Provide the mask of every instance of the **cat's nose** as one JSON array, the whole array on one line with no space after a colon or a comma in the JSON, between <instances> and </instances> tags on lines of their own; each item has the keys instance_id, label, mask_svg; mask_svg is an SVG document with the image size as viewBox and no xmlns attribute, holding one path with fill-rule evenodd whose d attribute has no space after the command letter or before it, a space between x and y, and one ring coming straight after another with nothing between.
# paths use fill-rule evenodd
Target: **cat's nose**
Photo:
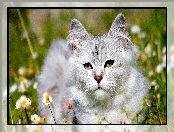
<instances>
[{"instance_id":1,"label":"cat's nose","mask_svg":"<svg viewBox=\"0 0 174 132\"><path fill-rule=\"evenodd\" d=\"M101 81L103 77L101 76L95 76L94 79L98 82L96 83L100 83L100 81Z\"/></svg>"}]
</instances>

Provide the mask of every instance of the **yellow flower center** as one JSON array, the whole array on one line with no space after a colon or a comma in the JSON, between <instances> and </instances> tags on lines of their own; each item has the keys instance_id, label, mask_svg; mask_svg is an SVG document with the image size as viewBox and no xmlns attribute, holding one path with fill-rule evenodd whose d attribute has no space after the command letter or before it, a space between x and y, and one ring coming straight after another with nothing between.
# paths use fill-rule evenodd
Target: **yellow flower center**
<instances>
[{"instance_id":1,"label":"yellow flower center","mask_svg":"<svg viewBox=\"0 0 174 132\"><path fill-rule=\"evenodd\" d=\"M40 118L38 122L38 124L44 124L45 122L45 118Z\"/></svg>"},{"instance_id":2,"label":"yellow flower center","mask_svg":"<svg viewBox=\"0 0 174 132\"><path fill-rule=\"evenodd\" d=\"M34 75L35 73L34 69L30 68L28 71L29 75Z\"/></svg>"},{"instance_id":3,"label":"yellow flower center","mask_svg":"<svg viewBox=\"0 0 174 132\"><path fill-rule=\"evenodd\" d=\"M21 103L22 107L26 107L27 105L27 101L26 100L22 100Z\"/></svg>"},{"instance_id":4,"label":"yellow flower center","mask_svg":"<svg viewBox=\"0 0 174 132\"><path fill-rule=\"evenodd\" d=\"M45 94L45 99L46 103L50 103L49 96L48 94Z\"/></svg>"},{"instance_id":5,"label":"yellow flower center","mask_svg":"<svg viewBox=\"0 0 174 132\"><path fill-rule=\"evenodd\" d=\"M27 79L23 79L22 82L23 85L25 86L27 83Z\"/></svg>"}]
</instances>

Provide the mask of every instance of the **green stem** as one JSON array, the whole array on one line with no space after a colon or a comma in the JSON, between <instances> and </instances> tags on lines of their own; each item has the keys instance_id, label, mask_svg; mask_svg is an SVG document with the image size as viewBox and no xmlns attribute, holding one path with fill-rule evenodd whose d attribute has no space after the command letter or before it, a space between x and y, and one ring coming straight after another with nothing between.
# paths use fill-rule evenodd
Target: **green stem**
<instances>
[{"instance_id":1,"label":"green stem","mask_svg":"<svg viewBox=\"0 0 174 132\"><path fill-rule=\"evenodd\" d=\"M10 103L9 102L10 114L12 123L13 125L13 119L11 109Z\"/></svg>"},{"instance_id":2,"label":"green stem","mask_svg":"<svg viewBox=\"0 0 174 132\"><path fill-rule=\"evenodd\" d=\"M24 109L25 111L26 117L27 119L27 121L30 125L30 120L26 110L26 108Z\"/></svg>"},{"instance_id":3,"label":"green stem","mask_svg":"<svg viewBox=\"0 0 174 132\"><path fill-rule=\"evenodd\" d=\"M157 112L160 124L162 124L162 121L160 117L160 114L158 105L159 105L157 97L156 98L156 102Z\"/></svg>"},{"instance_id":4,"label":"green stem","mask_svg":"<svg viewBox=\"0 0 174 132\"><path fill-rule=\"evenodd\" d=\"M50 105L48 105L53 118L56 125L56 122L52 111Z\"/></svg>"}]
</instances>

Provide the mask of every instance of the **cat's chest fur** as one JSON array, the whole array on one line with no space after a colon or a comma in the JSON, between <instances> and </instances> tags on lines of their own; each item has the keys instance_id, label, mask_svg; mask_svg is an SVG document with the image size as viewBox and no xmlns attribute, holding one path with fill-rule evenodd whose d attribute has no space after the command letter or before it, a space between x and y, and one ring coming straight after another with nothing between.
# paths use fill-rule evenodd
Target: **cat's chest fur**
<instances>
[{"instance_id":1,"label":"cat's chest fur","mask_svg":"<svg viewBox=\"0 0 174 132\"><path fill-rule=\"evenodd\" d=\"M68 101L62 103L65 104L68 102L72 104L72 108L68 110L65 106L63 110L62 111L65 116L60 119L65 118L70 120L74 120L75 117L77 120L78 121L74 123L81 124L111 124L120 123L121 121L125 121L126 123L130 123L130 120L126 118L122 118L123 114L125 116L125 112L119 110L122 109L125 99L122 95L117 97L111 97L104 100L99 100L97 101L87 97L84 93L79 90L78 90L76 86L71 86L73 87L70 87L68 92L65 93L64 97L66 98L62 99ZM116 118L113 118L114 114ZM117 111L114 110L118 109L117 110ZM63 112L67 111L66 112L66 113ZM72 98L73 96L73 100Z\"/></svg>"}]
</instances>

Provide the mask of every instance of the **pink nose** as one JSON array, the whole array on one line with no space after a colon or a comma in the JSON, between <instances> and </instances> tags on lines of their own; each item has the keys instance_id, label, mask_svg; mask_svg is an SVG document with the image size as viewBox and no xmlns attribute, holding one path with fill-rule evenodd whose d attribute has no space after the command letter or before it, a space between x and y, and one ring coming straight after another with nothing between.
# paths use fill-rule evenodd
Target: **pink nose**
<instances>
[{"instance_id":1,"label":"pink nose","mask_svg":"<svg viewBox=\"0 0 174 132\"><path fill-rule=\"evenodd\" d=\"M94 79L98 82L96 83L100 83L100 81L101 81L103 77L101 76L95 76Z\"/></svg>"}]
</instances>

